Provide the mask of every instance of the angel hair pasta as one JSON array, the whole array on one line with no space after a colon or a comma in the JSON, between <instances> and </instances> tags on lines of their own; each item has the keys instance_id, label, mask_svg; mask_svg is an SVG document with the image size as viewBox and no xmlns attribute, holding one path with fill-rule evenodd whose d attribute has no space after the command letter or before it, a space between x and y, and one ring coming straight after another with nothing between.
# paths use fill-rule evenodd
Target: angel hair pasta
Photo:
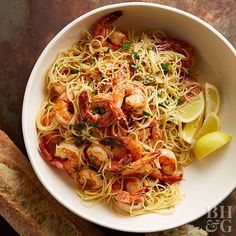
<instances>
[{"instance_id":1,"label":"angel hair pasta","mask_svg":"<svg viewBox=\"0 0 236 236\"><path fill-rule=\"evenodd\" d=\"M171 212L181 200L181 193L178 186L178 182L182 181L183 175L182 169L192 161L192 145L183 140L182 133L183 124L179 118L179 108L195 99L201 92L201 86L191 71L194 60L194 52L192 47L186 42L176 39L168 39L164 32L159 30L136 33L130 31L125 33L118 30L112 24L122 15L122 11L116 11L100 20L93 30L67 50L60 53L48 70L45 81L47 90L46 97L38 114L36 122L39 142L39 148L43 157L52 165L67 172L77 184L77 194L85 201L90 200L94 203L103 202L110 206L114 211L132 215L154 212L160 213L164 210Z\"/></svg>"}]
</instances>

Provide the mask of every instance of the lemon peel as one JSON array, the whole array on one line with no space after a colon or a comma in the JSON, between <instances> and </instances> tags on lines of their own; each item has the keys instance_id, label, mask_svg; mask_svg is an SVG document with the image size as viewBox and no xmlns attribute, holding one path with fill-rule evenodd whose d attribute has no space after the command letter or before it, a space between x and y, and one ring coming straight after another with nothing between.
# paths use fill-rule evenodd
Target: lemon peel
<instances>
[{"instance_id":1,"label":"lemon peel","mask_svg":"<svg viewBox=\"0 0 236 236\"><path fill-rule=\"evenodd\" d=\"M197 159L201 160L202 159L211 153L215 151L227 143L231 141L232 137L224 132L216 131L217 132L212 132L204 135L197 140L194 146L194 153Z\"/></svg>"},{"instance_id":2,"label":"lemon peel","mask_svg":"<svg viewBox=\"0 0 236 236\"><path fill-rule=\"evenodd\" d=\"M201 128L198 133L197 136L199 138L204 135L208 133L209 133L213 132L218 131L220 130L221 122L219 118L215 113L211 112L205 119L203 123Z\"/></svg>"},{"instance_id":3,"label":"lemon peel","mask_svg":"<svg viewBox=\"0 0 236 236\"><path fill-rule=\"evenodd\" d=\"M179 109L179 118L181 122L185 123L189 123L193 121L199 117L203 112L205 107L205 104L203 92L200 92L194 99L185 105L180 108Z\"/></svg>"},{"instance_id":4,"label":"lemon peel","mask_svg":"<svg viewBox=\"0 0 236 236\"><path fill-rule=\"evenodd\" d=\"M201 128L201 127L203 120L203 115L200 115L198 118L193 121L189 123L186 123L184 126L182 134L183 140L190 144L191 144L195 141L195 137L197 133L198 133Z\"/></svg>"}]
</instances>

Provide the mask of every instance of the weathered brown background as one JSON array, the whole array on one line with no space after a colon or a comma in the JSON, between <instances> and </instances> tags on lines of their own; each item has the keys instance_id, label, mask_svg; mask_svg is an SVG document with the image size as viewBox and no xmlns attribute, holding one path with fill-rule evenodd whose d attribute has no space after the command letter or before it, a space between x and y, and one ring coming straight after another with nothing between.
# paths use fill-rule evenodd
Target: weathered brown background
<instances>
[{"instance_id":1,"label":"weathered brown background","mask_svg":"<svg viewBox=\"0 0 236 236\"><path fill-rule=\"evenodd\" d=\"M21 125L21 113L24 91L31 71L38 57L44 48L53 37L67 24L74 19L87 12L95 8L113 3L128 2L135 2L133 1L107 0L10 0L0 0L0 129L4 129L21 150L26 154L22 136ZM148 2L159 3L179 8L195 15L208 22L218 30L236 47L236 0L164 0L160 1L150 0L142 2ZM236 219L235 215L236 207L236 190L224 202L219 205L224 206L232 206L232 210L233 217L229 225L233 225L232 232L226 235L236 235ZM4 235L14 235L14 233L2 218L0 222L1 231L0 235L4 229L9 232ZM206 229L207 217L205 216L192 223L195 225ZM107 234L122 235L133 235L104 229ZM225 233L219 232L212 235L225 235Z\"/></svg>"}]
</instances>

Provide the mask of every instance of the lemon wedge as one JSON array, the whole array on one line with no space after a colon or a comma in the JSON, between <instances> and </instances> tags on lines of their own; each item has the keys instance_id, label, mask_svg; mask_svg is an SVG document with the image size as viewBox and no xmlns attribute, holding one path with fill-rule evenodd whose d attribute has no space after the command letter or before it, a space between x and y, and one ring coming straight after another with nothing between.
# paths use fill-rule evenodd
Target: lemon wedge
<instances>
[{"instance_id":1,"label":"lemon wedge","mask_svg":"<svg viewBox=\"0 0 236 236\"><path fill-rule=\"evenodd\" d=\"M215 131L219 131L220 129L221 123L219 118L215 113L211 112L205 119L200 130L197 135L197 137L200 137L208 133L215 132Z\"/></svg>"},{"instance_id":2,"label":"lemon wedge","mask_svg":"<svg viewBox=\"0 0 236 236\"><path fill-rule=\"evenodd\" d=\"M196 135L199 131L201 127L203 119L203 115L200 115L198 118L193 121L189 123L186 123L184 126L182 134L183 140L189 143L190 144L194 142L195 141L195 137Z\"/></svg>"},{"instance_id":3,"label":"lemon wedge","mask_svg":"<svg viewBox=\"0 0 236 236\"><path fill-rule=\"evenodd\" d=\"M199 117L203 112L205 107L204 96L203 97L203 92L200 92L194 99L185 105L179 108L179 119L184 123L188 123L193 121Z\"/></svg>"},{"instance_id":4,"label":"lemon wedge","mask_svg":"<svg viewBox=\"0 0 236 236\"><path fill-rule=\"evenodd\" d=\"M206 105L206 111L205 109L206 116L210 114L212 112L216 114L219 112L220 102L220 98L218 90L215 86L209 83L205 83L205 87Z\"/></svg>"},{"instance_id":5,"label":"lemon wedge","mask_svg":"<svg viewBox=\"0 0 236 236\"><path fill-rule=\"evenodd\" d=\"M202 159L208 155L221 147L230 141L231 141L232 137L225 133L224 132L216 131L217 132L213 132L206 134L198 139L195 144L194 149L194 153L197 159Z\"/></svg>"}]
</instances>

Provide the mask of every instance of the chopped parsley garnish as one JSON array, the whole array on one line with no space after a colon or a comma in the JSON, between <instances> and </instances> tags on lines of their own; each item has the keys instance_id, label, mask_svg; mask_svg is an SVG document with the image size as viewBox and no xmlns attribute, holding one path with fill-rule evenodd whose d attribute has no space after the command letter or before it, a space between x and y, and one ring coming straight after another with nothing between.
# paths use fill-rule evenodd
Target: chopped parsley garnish
<instances>
[{"instance_id":1,"label":"chopped parsley garnish","mask_svg":"<svg viewBox=\"0 0 236 236\"><path fill-rule=\"evenodd\" d=\"M92 112L93 115L100 114L98 115L102 115L106 113L105 109L103 109L105 108L101 106L97 106L97 108L96 106Z\"/></svg>"},{"instance_id":2,"label":"chopped parsley garnish","mask_svg":"<svg viewBox=\"0 0 236 236\"><path fill-rule=\"evenodd\" d=\"M134 65L132 65L132 67L136 73L139 69L139 65L137 63Z\"/></svg>"},{"instance_id":3,"label":"chopped parsley garnish","mask_svg":"<svg viewBox=\"0 0 236 236\"><path fill-rule=\"evenodd\" d=\"M78 69L72 69L69 71L73 74L75 74L79 73L79 70Z\"/></svg>"},{"instance_id":4,"label":"chopped parsley garnish","mask_svg":"<svg viewBox=\"0 0 236 236\"><path fill-rule=\"evenodd\" d=\"M170 71L169 64L163 63L161 63L162 71L163 69L164 74L168 74Z\"/></svg>"},{"instance_id":5,"label":"chopped parsley garnish","mask_svg":"<svg viewBox=\"0 0 236 236\"><path fill-rule=\"evenodd\" d=\"M139 59L139 55L136 53L138 52L132 51L131 54L132 57L136 59Z\"/></svg>"},{"instance_id":6,"label":"chopped parsley garnish","mask_svg":"<svg viewBox=\"0 0 236 236\"><path fill-rule=\"evenodd\" d=\"M78 130L81 130L85 128L86 124L85 122L82 122L78 124L77 127Z\"/></svg>"},{"instance_id":7,"label":"chopped parsley garnish","mask_svg":"<svg viewBox=\"0 0 236 236\"><path fill-rule=\"evenodd\" d=\"M129 50L131 48L132 44L130 41L127 41L122 44L122 49L125 50Z\"/></svg>"},{"instance_id":8,"label":"chopped parsley garnish","mask_svg":"<svg viewBox=\"0 0 236 236\"><path fill-rule=\"evenodd\" d=\"M80 135L79 137L77 137L74 143L76 144L74 145L81 146L84 144L84 141Z\"/></svg>"},{"instance_id":9,"label":"chopped parsley garnish","mask_svg":"<svg viewBox=\"0 0 236 236\"><path fill-rule=\"evenodd\" d=\"M159 127L161 129L163 129L163 124L160 124Z\"/></svg>"},{"instance_id":10,"label":"chopped parsley garnish","mask_svg":"<svg viewBox=\"0 0 236 236\"><path fill-rule=\"evenodd\" d=\"M93 162L96 161L96 157L90 156L88 157L89 161Z\"/></svg>"},{"instance_id":11,"label":"chopped parsley garnish","mask_svg":"<svg viewBox=\"0 0 236 236\"><path fill-rule=\"evenodd\" d=\"M88 166L89 169L97 172L97 168L91 165Z\"/></svg>"},{"instance_id":12,"label":"chopped parsley garnish","mask_svg":"<svg viewBox=\"0 0 236 236\"><path fill-rule=\"evenodd\" d=\"M185 102L181 99L178 99L177 101L177 105L181 105Z\"/></svg>"},{"instance_id":13,"label":"chopped parsley garnish","mask_svg":"<svg viewBox=\"0 0 236 236\"><path fill-rule=\"evenodd\" d=\"M146 116L151 116L151 114L145 111L143 111L143 115Z\"/></svg>"},{"instance_id":14,"label":"chopped parsley garnish","mask_svg":"<svg viewBox=\"0 0 236 236\"><path fill-rule=\"evenodd\" d=\"M117 140L115 140L110 138L106 138L102 140L102 144L107 145L105 146L110 146L121 145L121 143Z\"/></svg>"}]
</instances>

